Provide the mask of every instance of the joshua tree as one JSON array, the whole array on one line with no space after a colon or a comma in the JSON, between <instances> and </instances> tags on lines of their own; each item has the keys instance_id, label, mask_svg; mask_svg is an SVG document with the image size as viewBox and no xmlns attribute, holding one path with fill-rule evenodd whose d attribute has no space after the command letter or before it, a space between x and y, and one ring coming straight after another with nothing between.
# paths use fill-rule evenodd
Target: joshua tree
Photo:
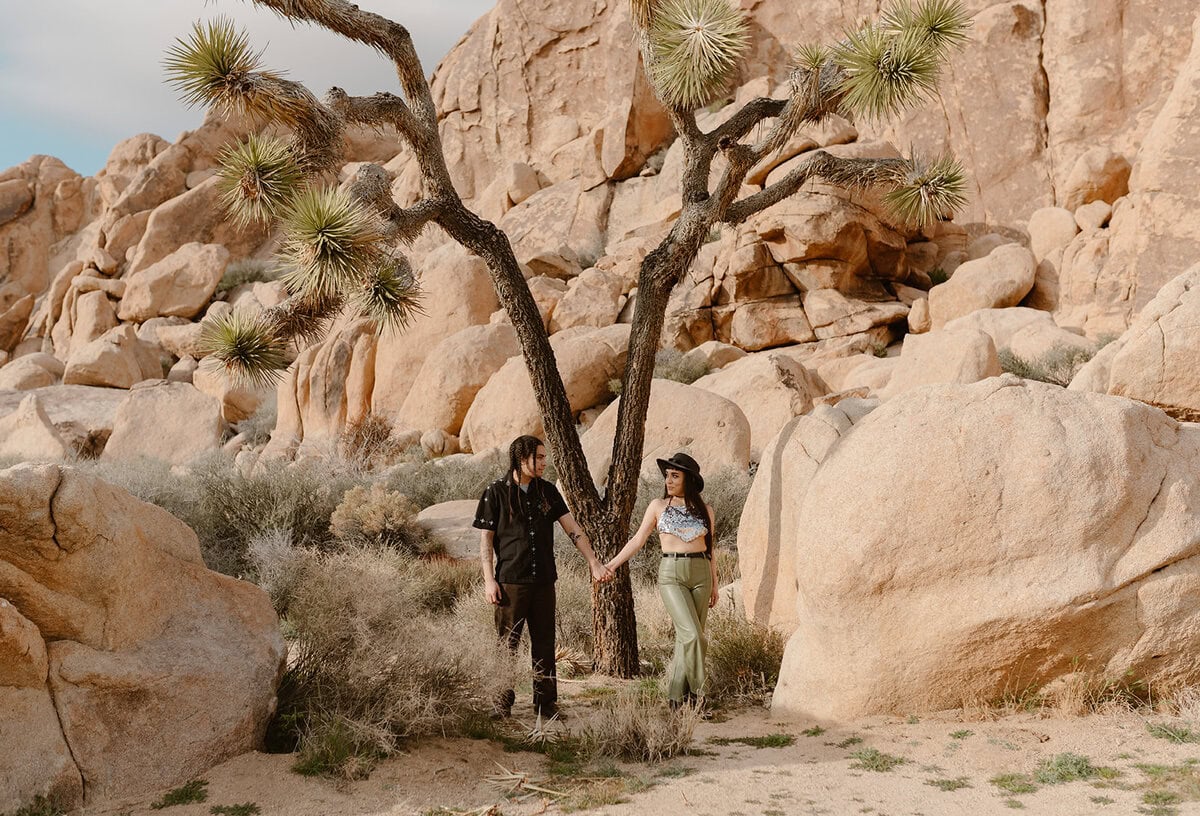
<instances>
[{"instance_id":1,"label":"joshua tree","mask_svg":"<svg viewBox=\"0 0 1200 816\"><path fill-rule=\"evenodd\" d=\"M749 37L746 17L728 0L630 0L648 80L666 109L685 150L681 213L666 237L642 261L607 491L602 496L589 476L569 404L538 309L505 234L467 208L453 186L444 157L433 99L406 28L343 0L253 0L291 20L309 22L375 49L394 63L401 92L354 98L335 87L320 101L304 87L260 67L260 56L228 20L198 25L167 54L167 70L187 102L256 116L291 129L289 141L254 137L225 151L222 160L227 204L234 218L283 221L290 298L257 318L233 315L209 327L212 356L233 376L262 381L285 367L284 348L294 337L319 337L326 319L349 307L375 318L380 326L402 326L419 304L418 283L399 248L431 223L486 262L498 297L515 328L568 501L601 558L612 556L625 541L636 496L653 369L670 292L689 268L714 225L735 225L791 195L812 178L851 188L880 187L900 220L929 223L962 205L963 173L953 159L844 159L816 150L786 175L754 194L739 198L743 180L754 165L782 148L798 130L833 114L881 120L932 94L950 49L964 41L970 20L958 0L907 0L831 45L797 48L786 99L756 98L710 132L700 130L694 112L726 91ZM343 129L350 123L393 126L413 150L426 196L411 207L401 208L390 198L387 174L376 166L365 167L347 194L331 185ZM594 615L597 670L632 677L639 667L629 573L624 569L616 581L595 588ZM726 162L715 185L709 185L710 171L718 155ZM772 122L759 142L747 141L758 124Z\"/></svg>"}]
</instances>

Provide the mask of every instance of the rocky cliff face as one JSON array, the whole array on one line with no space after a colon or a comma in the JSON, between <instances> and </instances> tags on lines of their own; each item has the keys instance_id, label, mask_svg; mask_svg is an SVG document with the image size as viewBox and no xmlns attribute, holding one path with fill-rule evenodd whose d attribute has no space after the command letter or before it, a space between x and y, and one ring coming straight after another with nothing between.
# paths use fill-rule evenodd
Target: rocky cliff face
<instances>
[{"instance_id":1,"label":"rocky cliff face","mask_svg":"<svg viewBox=\"0 0 1200 816\"><path fill-rule=\"evenodd\" d=\"M884 389L897 362L873 358L906 333L933 330L972 310L1024 305L1050 312L1057 324L1092 337L1121 332L1156 292L1200 256L1197 84L1200 73L1200 35L1193 4L1105 0L1101 4L973 1L973 42L953 61L939 98L886 125L835 121L799 138L750 175L747 192L768 184L817 147L845 156L897 155L896 145L929 153L953 150L969 169L974 194L959 220L918 233L895 225L875 197L814 185L742 226L713 236L669 307L665 342L683 352L711 341L752 352L783 348L823 377L819 390ZM96 178L81 178L53 159L38 156L0 176L0 366L0 411L14 418L21 391L40 389L17 421L59 432L58 446L101 448L121 416L96 392L97 411L82 419L56 383L108 391L167 376L192 391L162 405L215 399L220 423L234 423L276 398L281 419L267 452L287 457L325 449L349 423L375 413L416 434L437 431L465 449L502 431L477 418L463 424L475 393L492 394L466 348L484 324L505 324L483 266L430 229L411 252L427 292L426 313L405 334L377 336L361 323L338 324L327 339L299 354L276 394L240 392L195 372L200 322L207 314L269 306L285 295L280 283L260 282L218 290L229 267L270 257L273 237L232 227L219 212L212 173L219 147L247 132L246 124L209 121L174 144L146 134L122 142ZM508 232L551 332L599 331L631 319L639 260L665 233L678 210L682 152L643 77L626 3L615 0L503 0L472 27L439 67L432 80L448 161L463 197ZM742 0L756 41L728 101L700 114L701 126L712 127L753 96L782 93L789 52L799 42L833 42L845 28L880 11L874 0L832 0L795 7L757 0ZM392 133L350 133L342 179L352 178L359 160L384 163L399 203L414 201L420 184L410 155ZM450 411L425 411L410 391L438 347L462 350L423 375L431 381L472 383ZM612 396L591 388L571 397L586 420ZM969 344L961 352L990 371L986 351ZM219 446L222 434L205 432L205 447ZM498 358L487 365L489 378L506 368ZM187 418L155 417L164 428Z\"/></svg>"}]
</instances>

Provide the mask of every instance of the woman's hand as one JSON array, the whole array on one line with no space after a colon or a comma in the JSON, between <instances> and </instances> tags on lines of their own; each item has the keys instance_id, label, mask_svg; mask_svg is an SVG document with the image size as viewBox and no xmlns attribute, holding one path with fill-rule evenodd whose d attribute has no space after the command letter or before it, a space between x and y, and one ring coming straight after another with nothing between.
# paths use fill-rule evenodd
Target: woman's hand
<instances>
[{"instance_id":1,"label":"woman's hand","mask_svg":"<svg viewBox=\"0 0 1200 816\"><path fill-rule=\"evenodd\" d=\"M719 599L719 591L714 581L711 591L709 603L707 608L711 609L715 607Z\"/></svg>"}]
</instances>

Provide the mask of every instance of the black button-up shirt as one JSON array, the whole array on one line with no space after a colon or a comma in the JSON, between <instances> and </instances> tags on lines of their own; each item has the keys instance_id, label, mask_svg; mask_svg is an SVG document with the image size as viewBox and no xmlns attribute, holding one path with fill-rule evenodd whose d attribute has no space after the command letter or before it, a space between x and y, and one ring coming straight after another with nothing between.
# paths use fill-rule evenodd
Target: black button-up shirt
<instances>
[{"instance_id":1,"label":"black button-up shirt","mask_svg":"<svg viewBox=\"0 0 1200 816\"><path fill-rule=\"evenodd\" d=\"M557 577L553 548L553 524L570 511L555 485L535 477L524 491L510 474L505 478L492 483L484 492L478 504L473 527L494 532L493 547L496 556L495 577L499 583L552 583Z\"/></svg>"}]
</instances>

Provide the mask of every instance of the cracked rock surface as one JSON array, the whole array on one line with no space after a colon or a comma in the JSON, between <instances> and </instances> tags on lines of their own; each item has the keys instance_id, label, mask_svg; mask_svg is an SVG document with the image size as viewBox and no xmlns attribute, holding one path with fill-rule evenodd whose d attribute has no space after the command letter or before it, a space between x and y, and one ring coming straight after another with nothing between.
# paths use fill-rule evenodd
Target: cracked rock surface
<instances>
[{"instance_id":1,"label":"cracked rock surface","mask_svg":"<svg viewBox=\"0 0 1200 816\"><path fill-rule=\"evenodd\" d=\"M195 533L172 515L96 478L63 466L23 464L0 472L0 712L0 813L19 808L39 795L51 797L62 807L170 786L186 780L228 757L259 747L274 706L285 653L276 615L265 593L250 584L210 571L203 565Z\"/></svg>"}]
</instances>

